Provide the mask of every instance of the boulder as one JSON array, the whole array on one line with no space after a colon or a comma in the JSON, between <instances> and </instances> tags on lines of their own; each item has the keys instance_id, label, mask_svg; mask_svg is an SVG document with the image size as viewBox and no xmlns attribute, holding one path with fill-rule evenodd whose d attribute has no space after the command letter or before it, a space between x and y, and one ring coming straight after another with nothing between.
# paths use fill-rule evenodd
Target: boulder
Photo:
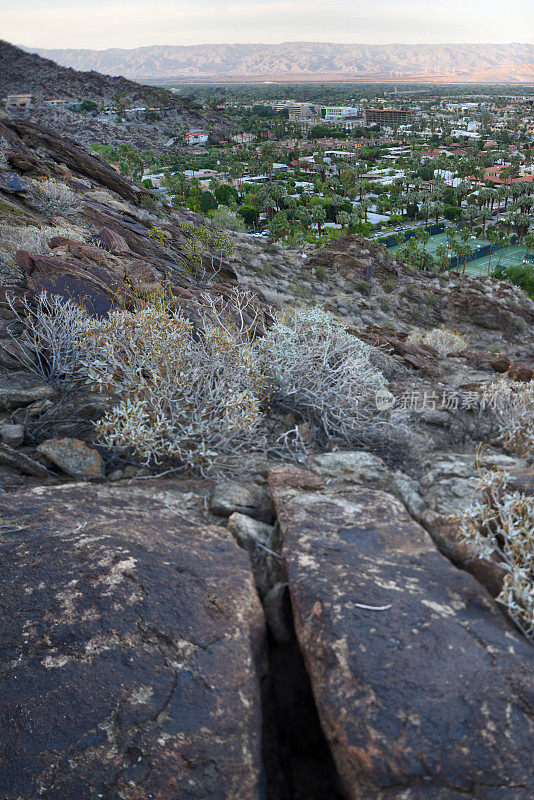
<instances>
[{"instance_id":1,"label":"boulder","mask_svg":"<svg viewBox=\"0 0 534 800\"><path fill-rule=\"evenodd\" d=\"M0 442L11 447L17 447L22 444L24 437L24 427L19 424L3 423L5 424L0 425Z\"/></svg>"},{"instance_id":2,"label":"boulder","mask_svg":"<svg viewBox=\"0 0 534 800\"><path fill-rule=\"evenodd\" d=\"M97 450L88 447L86 443L78 439L65 437L65 438L54 438L46 440L37 447L37 451L48 459L68 475L77 479L84 480L100 479L105 476L104 462Z\"/></svg>"},{"instance_id":3,"label":"boulder","mask_svg":"<svg viewBox=\"0 0 534 800\"><path fill-rule=\"evenodd\" d=\"M272 522L273 518L272 504L269 495L262 487L251 484L243 484L231 481L222 481L215 484L209 503L209 509L215 516L228 517L235 512L246 515L267 523Z\"/></svg>"},{"instance_id":4,"label":"boulder","mask_svg":"<svg viewBox=\"0 0 534 800\"><path fill-rule=\"evenodd\" d=\"M1 499L0 578L3 611L0 626L0 725L5 734L1 745L0 798L107 800L222 800L247 800L259 797L261 726L259 679L264 672L264 623L247 558L224 527L210 526L189 509L179 481L156 481L147 486L73 485L16 492Z\"/></svg>"},{"instance_id":5,"label":"boulder","mask_svg":"<svg viewBox=\"0 0 534 800\"><path fill-rule=\"evenodd\" d=\"M124 253L129 251L129 247L124 237L109 227L103 226L99 231L99 237L103 244L113 253Z\"/></svg>"},{"instance_id":6,"label":"boulder","mask_svg":"<svg viewBox=\"0 0 534 800\"><path fill-rule=\"evenodd\" d=\"M534 679L531 644L511 628L486 592L471 575L457 569L437 551L428 535L393 497L382 491L349 486L327 491L307 490L306 475L299 486L293 473L287 483L284 467L270 472L270 482L284 540L283 553L286 563L297 638L307 667L321 723L333 754L346 798L352 800L523 800L534 795L532 756L534 745Z\"/></svg>"},{"instance_id":7,"label":"boulder","mask_svg":"<svg viewBox=\"0 0 534 800\"><path fill-rule=\"evenodd\" d=\"M0 410L21 407L51 397L54 393L53 389L38 376L30 373L20 372L11 372L8 374L0 374Z\"/></svg>"}]
</instances>

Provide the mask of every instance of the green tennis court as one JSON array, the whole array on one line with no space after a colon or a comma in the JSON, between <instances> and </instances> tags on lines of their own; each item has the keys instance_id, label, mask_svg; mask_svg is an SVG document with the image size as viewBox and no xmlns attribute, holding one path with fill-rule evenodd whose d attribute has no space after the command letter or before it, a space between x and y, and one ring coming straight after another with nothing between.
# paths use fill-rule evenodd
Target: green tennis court
<instances>
[{"instance_id":1,"label":"green tennis court","mask_svg":"<svg viewBox=\"0 0 534 800\"><path fill-rule=\"evenodd\" d=\"M511 245L501 254L498 248L494 248L491 259L491 269L492 271L499 265L506 268L510 266L521 265L526 256L526 250L525 246ZM487 274L488 270L489 255L479 258L467 263L466 272L473 275L482 274Z\"/></svg>"},{"instance_id":2,"label":"green tennis court","mask_svg":"<svg viewBox=\"0 0 534 800\"><path fill-rule=\"evenodd\" d=\"M495 246L492 251L491 258L491 270L495 269L500 260L500 265L506 267L513 265L521 264L526 256L526 250L525 246L511 245L506 248L501 257L499 248ZM475 275L488 274L489 254L484 255L467 262L466 269L466 274ZM431 236L426 246L426 250L435 257L438 246L443 245L447 246L447 234L444 232ZM475 256L477 251L489 247L490 243L487 239L469 237L468 243ZM393 252L397 251L398 245L390 249Z\"/></svg>"}]
</instances>

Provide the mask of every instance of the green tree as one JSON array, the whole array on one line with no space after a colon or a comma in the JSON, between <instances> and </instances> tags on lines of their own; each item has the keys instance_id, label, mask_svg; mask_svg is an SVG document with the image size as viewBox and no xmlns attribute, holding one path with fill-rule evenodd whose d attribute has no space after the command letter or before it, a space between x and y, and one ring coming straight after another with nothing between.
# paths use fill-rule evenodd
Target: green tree
<instances>
[{"instance_id":1,"label":"green tree","mask_svg":"<svg viewBox=\"0 0 534 800\"><path fill-rule=\"evenodd\" d=\"M227 184L219 184L215 190L215 196L219 204L229 206L232 204L237 202L238 198L238 193L235 187L231 186Z\"/></svg>"},{"instance_id":2,"label":"green tree","mask_svg":"<svg viewBox=\"0 0 534 800\"><path fill-rule=\"evenodd\" d=\"M202 213L207 214L208 212L217 208L217 202L213 194L208 191L203 191L200 197L199 206Z\"/></svg>"}]
</instances>

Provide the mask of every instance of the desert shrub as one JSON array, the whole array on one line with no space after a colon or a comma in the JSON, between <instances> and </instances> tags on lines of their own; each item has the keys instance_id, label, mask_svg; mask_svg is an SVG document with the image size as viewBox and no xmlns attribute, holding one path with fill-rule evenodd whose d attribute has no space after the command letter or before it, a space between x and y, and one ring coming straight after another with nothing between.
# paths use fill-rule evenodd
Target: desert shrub
<instances>
[{"instance_id":1,"label":"desert shrub","mask_svg":"<svg viewBox=\"0 0 534 800\"><path fill-rule=\"evenodd\" d=\"M386 412L377 412L376 393L388 384L383 372L386 356L348 333L343 325L318 308L303 308L281 313L270 310L272 326L265 332L265 317L252 294L236 289L227 297L202 294L195 326L174 305L173 296L162 290L161 294L142 297L127 310L113 310L103 319L91 318L73 302L42 293L34 307L25 299L21 307L11 301L18 319L25 322L27 343L36 357L36 365L26 365L61 388L92 386L112 397L112 404L95 425L100 442L111 448L125 448L145 463L168 463L204 474L224 471L232 464L246 465L248 457L269 449L289 456L306 448L296 430L281 434L267 417L281 418L281 412L291 411L302 421L308 421L314 444L370 442L383 433L392 440L402 429Z\"/></svg>"},{"instance_id":2,"label":"desert shrub","mask_svg":"<svg viewBox=\"0 0 534 800\"><path fill-rule=\"evenodd\" d=\"M408 338L409 342L420 344L425 344L436 350L440 355L445 356L449 354L458 352L465 349L468 343L466 338L461 334L442 328L435 328L429 331L415 331L410 334Z\"/></svg>"},{"instance_id":3,"label":"desert shrub","mask_svg":"<svg viewBox=\"0 0 534 800\"><path fill-rule=\"evenodd\" d=\"M111 312L106 320L88 320L86 328L89 349L85 364L89 376L98 386L122 398L97 424L97 433L107 446L131 448L145 463L169 460L203 474L224 467L225 459L245 448L254 449L255 432L261 420L260 404L262 377L259 361L245 327L221 311L220 320L225 319L224 325L212 323L206 315L200 337L194 334L193 326L181 313L148 306L135 312L123 311Z\"/></svg>"},{"instance_id":4,"label":"desert shrub","mask_svg":"<svg viewBox=\"0 0 534 800\"><path fill-rule=\"evenodd\" d=\"M30 202L36 209L42 212L52 214L58 214L64 216L69 216L78 212L81 207L81 201L80 196L66 185L54 179L50 178L42 180L33 180Z\"/></svg>"},{"instance_id":5,"label":"desert shrub","mask_svg":"<svg viewBox=\"0 0 534 800\"><path fill-rule=\"evenodd\" d=\"M19 357L22 365L28 370L37 374L47 381L60 385L72 384L84 376L84 372L81 361L85 348L85 327L88 317L86 311L71 300L55 295L49 295L44 290L33 305L25 295L20 301L6 294L6 299L17 320L25 325L25 347L20 349ZM30 358L26 351L26 347L31 352Z\"/></svg>"},{"instance_id":6,"label":"desert shrub","mask_svg":"<svg viewBox=\"0 0 534 800\"><path fill-rule=\"evenodd\" d=\"M461 517L461 532L470 547L482 558L497 558L506 571L501 591L496 600L505 606L510 616L523 633L530 639L534 641L534 538L532 534L534 527L534 497L509 489L510 476L501 471L492 471L482 476L473 501Z\"/></svg>"},{"instance_id":7,"label":"desert shrub","mask_svg":"<svg viewBox=\"0 0 534 800\"><path fill-rule=\"evenodd\" d=\"M501 440L506 448L521 455L533 452L534 448L534 382L525 383L508 380L504 378L495 382L488 387L489 396L488 401L489 406L494 412L498 421Z\"/></svg>"},{"instance_id":8,"label":"desert shrub","mask_svg":"<svg viewBox=\"0 0 534 800\"><path fill-rule=\"evenodd\" d=\"M83 237L78 229L65 226L58 227L46 226L40 228L28 226L17 226L4 222L0 222L0 258L10 265L16 265L16 253L20 250L26 250L32 254L44 254L49 253L48 243L53 236L63 236L83 241Z\"/></svg>"},{"instance_id":9,"label":"desert shrub","mask_svg":"<svg viewBox=\"0 0 534 800\"><path fill-rule=\"evenodd\" d=\"M224 231L217 229L211 229L206 226L183 223L181 227L188 235L183 247L190 269L198 283L209 283L222 270L224 258L233 254L235 247L231 238Z\"/></svg>"},{"instance_id":10,"label":"desert shrub","mask_svg":"<svg viewBox=\"0 0 534 800\"><path fill-rule=\"evenodd\" d=\"M49 228L43 229L27 226L14 226L4 222L0 222L0 255L5 262L14 264L16 252L20 250L27 250L32 253L41 254L48 252L48 242L51 237Z\"/></svg>"},{"instance_id":11,"label":"desert shrub","mask_svg":"<svg viewBox=\"0 0 534 800\"><path fill-rule=\"evenodd\" d=\"M332 438L341 438L348 442L358 441L365 430L379 422L376 409L376 392L388 383L377 366L374 349L347 332L343 325L319 308L305 308L274 315L274 323L266 335L258 340L257 347L262 356L268 381L270 403L285 410L295 412L309 423L319 441L325 443Z\"/></svg>"}]
</instances>

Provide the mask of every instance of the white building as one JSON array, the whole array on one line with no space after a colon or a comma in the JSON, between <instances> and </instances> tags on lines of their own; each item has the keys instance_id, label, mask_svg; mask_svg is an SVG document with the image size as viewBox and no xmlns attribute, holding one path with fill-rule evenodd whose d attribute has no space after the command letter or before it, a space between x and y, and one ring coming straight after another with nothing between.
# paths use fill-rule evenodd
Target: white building
<instances>
[{"instance_id":1,"label":"white building","mask_svg":"<svg viewBox=\"0 0 534 800\"><path fill-rule=\"evenodd\" d=\"M185 138L187 145L192 146L197 146L202 145L207 143L209 138L209 134L204 131L191 131L186 134Z\"/></svg>"}]
</instances>

